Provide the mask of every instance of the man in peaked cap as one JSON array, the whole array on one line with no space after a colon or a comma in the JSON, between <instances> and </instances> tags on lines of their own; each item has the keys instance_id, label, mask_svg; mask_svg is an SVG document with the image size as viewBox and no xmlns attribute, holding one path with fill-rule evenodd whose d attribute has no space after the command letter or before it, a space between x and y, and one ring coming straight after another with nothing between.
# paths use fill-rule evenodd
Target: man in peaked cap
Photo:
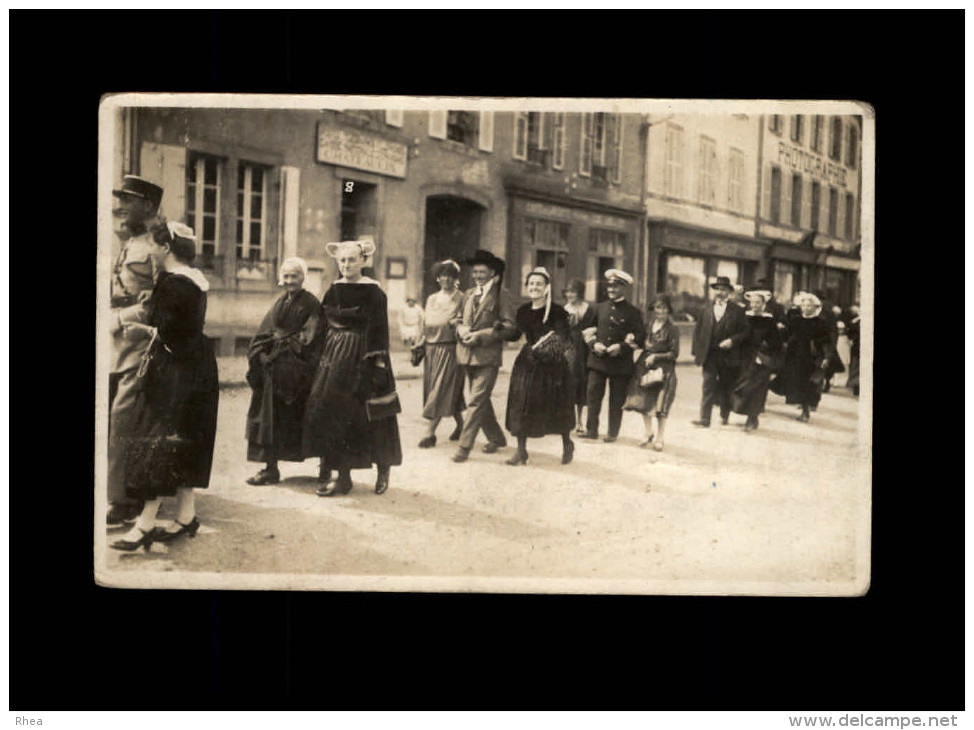
<instances>
[{"instance_id":1,"label":"man in peaked cap","mask_svg":"<svg viewBox=\"0 0 974 730\"><path fill-rule=\"evenodd\" d=\"M728 300L733 287L728 277L719 275L711 286L714 301L705 306L694 327L692 351L696 364L703 367L702 399L700 417L692 423L700 427L709 427L713 405L719 405L722 424L728 424L731 401L731 391L740 373L741 361L741 345L750 335L750 327L743 308Z\"/></svg>"},{"instance_id":2,"label":"man in peaked cap","mask_svg":"<svg viewBox=\"0 0 974 730\"><path fill-rule=\"evenodd\" d=\"M503 343L518 336L515 320L515 309L510 295L500 287L505 265L503 260L488 251L482 249L476 251L474 256L467 259L475 286L466 292L461 317L456 329L457 339L457 362L464 370L469 381L469 399L463 413L459 447L453 458L456 462L466 461L481 427L488 441L482 450L486 453L493 453L507 444L503 431L498 422L490 400L502 359Z\"/></svg>"},{"instance_id":3,"label":"man in peaked cap","mask_svg":"<svg viewBox=\"0 0 974 730\"><path fill-rule=\"evenodd\" d=\"M596 305L596 329L595 338L589 342L587 393L586 397L588 411L585 434L581 438L594 439L598 437L599 418L607 380L609 384L608 432L604 440L610 442L616 441L621 426L622 410L629 381L633 372L633 348L641 346L647 335L640 310L626 300L626 294L633 281L632 275L618 269L610 269L604 273L608 299Z\"/></svg>"},{"instance_id":4,"label":"man in peaked cap","mask_svg":"<svg viewBox=\"0 0 974 730\"><path fill-rule=\"evenodd\" d=\"M112 191L118 202L116 213L123 219L118 234L120 246L114 260L111 279L111 313L109 321L113 349L111 362L109 400L110 405L108 491L109 510L108 525L116 526L136 518L141 510L141 504L125 495L123 466L124 456L120 442L135 401L137 380L136 373L149 342L148 338L124 333L120 316L123 310L137 311L141 306L141 300L152 291L156 272L149 251L153 241L149 226L157 218L163 190L160 186L134 175L125 175L121 188Z\"/></svg>"}]
</instances>

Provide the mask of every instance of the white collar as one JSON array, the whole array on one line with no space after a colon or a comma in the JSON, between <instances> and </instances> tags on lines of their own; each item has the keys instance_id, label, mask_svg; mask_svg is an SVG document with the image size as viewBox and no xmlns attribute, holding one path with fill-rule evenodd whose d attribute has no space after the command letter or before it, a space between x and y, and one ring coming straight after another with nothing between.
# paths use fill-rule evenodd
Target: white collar
<instances>
[{"instance_id":1,"label":"white collar","mask_svg":"<svg viewBox=\"0 0 974 730\"><path fill-rule=\"evenodd\" d=\"M611 303L617 304L621 303L625 301L625 297L624 296L616 299L610 299Z\"/></svg>"},{"instance_id":2,"label":"white collar","mask_svg":"<svg viewBox=\"0 0 974 730\"><path fill-rule=\"evenodd\" d=\"M355 282L350 282L344 277L337 280L333 283L343 283L348 284L352 283L357 284L373 284L378 286L379 282L371 278L366 276L362 276Z\"/></svg>"},{"instance_id":3,"label":"white collar","mask_svg":"<svg viewBox=\"0 0 974 730\"><path fill-rule=\"evenodd\" d=\"M209 283L203 273L197 269L181 263L178 263L167 269L169 273L186 277L204 292L208 291L209 287Z\"/></svg>"},{"instance_id":4,"label":"white collar","mask_svg":"<svg viewBox=\"0 0 974 730\"><path fill-rule=\"evenodd\" d=\"M497 279L497 277L493 277L485 284L481 287L478 286L477 288L481 296L485 295L490 289L493 284Z\"/></svg>"}]
</instances>

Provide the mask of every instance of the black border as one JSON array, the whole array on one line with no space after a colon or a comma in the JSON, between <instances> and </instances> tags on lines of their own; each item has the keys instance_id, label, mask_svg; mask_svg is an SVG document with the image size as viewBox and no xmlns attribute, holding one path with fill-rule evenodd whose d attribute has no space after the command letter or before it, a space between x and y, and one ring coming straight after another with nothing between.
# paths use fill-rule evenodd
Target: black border
<instances>
[{"instance_id":1,"label":"black border","mask_svg":"<svg viewBox=\"0 0 974 730\"><path fill-rule=\"evenodd\" d=\"M951 218L963 216L961 173L963 14L815 12L576 13L506 14L487 12L231 13L11 11L10 393L10 709L551 709L963 709L963 489L952 468L963 452L961 412L934 382L959 388L954 356L962 278L946 276L963 250ZM118 591L94 586L91 565L92 414L97 103L109 91L184 91L690 98L809 98L865 100L878 110L876 294L886 293L876 326L873 573L871 590L861 599L794 599Z\"/></svg>"}]
</instances>

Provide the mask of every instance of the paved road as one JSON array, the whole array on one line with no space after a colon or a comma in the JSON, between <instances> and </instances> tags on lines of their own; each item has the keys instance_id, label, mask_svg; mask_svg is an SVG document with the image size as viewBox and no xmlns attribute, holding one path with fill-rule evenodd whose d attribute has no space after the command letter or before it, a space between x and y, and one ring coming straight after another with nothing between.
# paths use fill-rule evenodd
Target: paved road
<instances>
[{"instance_id":1,"label":"paved road","mask_svg":"<svg viewBox=\"0 0 974 730\"><path fill-rule=\"evenodd\" d=\"M863 556L868 560L868 450L860 447L858 402L841 389L825 396L809 425L795 421L798 410L772 394L758 432L745 434L742 416L732 416L730 425L701 430L690 425L698 407L701 382L699 367L678 366L678 393L662 453L639 449L643 426L638 414L625 414L620 440L613 444L576 440L576 461L567 467L560 465L560 438L530 440L528 466L505 466L511 447L489 456L475 450L466 464L453 464L448 423L441 424L440 445L425 451L415 447L422 435L421 380L402 378L398 384L405 412L399 417L405 464L393 469L390 491L379 497L373 491L374 471L353 471L354 491L346 497L325 499L315 496L317 462L282 463L282 484L254 488L243 481L259 467L245 461L244 422L250 389L237 387L222 390L213 479L208 490L196 493L202 529L196 539L154 546L150 555L107 552L108 571L274 574L292 576L275 585L300 585L301 576L333 576L333 588L348 585L341 576L419 576L426 586L441 589L445 577L459 590L531 590L544 577L544 590L579 590L558 580L588 578L584 590L616 592L655 590L666 592L764 592L770 589L826 593L865 575ZM495 407L502 421L509 377L503 370L494 393ZM392 578L381 586L418 589L419 583ZM399 361L399 375L415 374Z\"/></svg>"}]
</instances>

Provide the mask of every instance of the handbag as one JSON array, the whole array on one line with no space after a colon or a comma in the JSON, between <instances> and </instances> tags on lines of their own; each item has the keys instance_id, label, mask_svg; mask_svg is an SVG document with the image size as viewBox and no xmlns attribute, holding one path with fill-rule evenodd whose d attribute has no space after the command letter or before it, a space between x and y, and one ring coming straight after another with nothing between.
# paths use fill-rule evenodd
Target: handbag
<instances>
[{"instance_id":1,"label":"handbag","mask_svg":"<svg viewBox=\"0 0 974 730\"><path fill-rule=\"evenodd\" d=\"M640 380L640 385L646 387L663 382L664 378L664 373L661 367L657 367L646 371Z\"/></svg>"},{"instance_id":2,"label":"handbag","mask_svg":"<svg viewBox=\"0 0 974 730\"><path fill-rule=\"evenodd\" d=\"M413 367L416 367L421 364L425 356L425 346L411 348L410 362Z\"/></svg>"},{"instance_id":3,"label":"handbag","mask_svg":"<svg viewBox=\"0 0 974 730\"><path fill-rule=\"evenodd\" d=\"M365 404L366 408L367 418L371 422L391 417L401 412L401 404L397 392L394 391L388 394L367 399Z\"/></svg>"}]
</instances>

